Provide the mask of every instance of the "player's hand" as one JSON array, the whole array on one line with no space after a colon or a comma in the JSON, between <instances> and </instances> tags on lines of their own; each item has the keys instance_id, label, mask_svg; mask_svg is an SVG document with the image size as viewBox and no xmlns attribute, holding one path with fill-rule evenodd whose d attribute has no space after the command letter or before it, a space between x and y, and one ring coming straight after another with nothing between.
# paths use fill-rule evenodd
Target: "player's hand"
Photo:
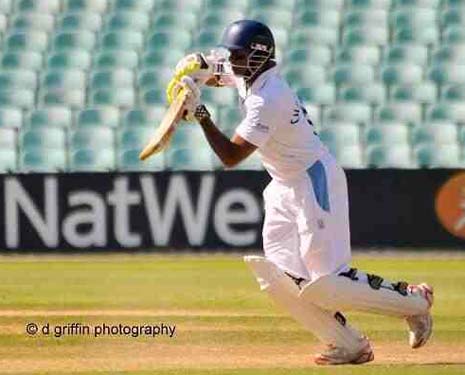
<instances>
[{"instance_id":1,"label":"player's hand","mask_svg":"<svg viewBox=\"0 0 465 375\"><path fill-rule=\"evenodd\" d=\"M211 81L214 77L213 68L209 63L207 57L200 53L195 53L186 56L179 61L175 69L175 74L167 86L166 94L169 105L176 97L182 88L181 80L183 76L188 76L199 86Z\"/></svg>"},{"instance_id":2,"label":"player's hand","mask_svg":"<svg viewBox=\"0 0 465 375\"><path fill-rule=\"evenodd\" d=\"M183 76L180 81L180 85L182 86L182 90L186 90L188 94L188 98L184 105L184 114L183 116L184 120L191 122L195 120L194 115L196 109L200 104L200 100L201 92L198 86L190 76Z\"/></svg>"}]
</instances>

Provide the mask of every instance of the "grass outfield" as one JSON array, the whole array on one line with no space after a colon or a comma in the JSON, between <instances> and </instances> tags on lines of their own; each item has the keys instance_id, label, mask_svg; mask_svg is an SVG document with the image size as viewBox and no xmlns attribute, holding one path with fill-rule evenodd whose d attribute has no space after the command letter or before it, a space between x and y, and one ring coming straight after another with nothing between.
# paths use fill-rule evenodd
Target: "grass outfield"
<instances>
[{"instance_id":1,"label":"grass outfield","mask_svg":"<svg viewBox=\"0 0 465 375\"><path fill-rule=\"evenodd\" d=\"M377 374L465 374L465 256L420 258L407 255L394 257L359 255L355 257L354 266L394 279L406 279L413 282L427 281L436 287L436 299L434 308L435 330L431 343L416 352L408 348L405 322L394 319L365 314L349 314L350 320L371 338L375 348L375 361L368 365L327 368L314 367L311 357L322 348L312 336L303 330L282 312L275 309L265 295L260 293L255 281L239 256L210 255L127 255L103 254L92 256L0 256L0 374L161 374L165 375L230 374L240 375L329 374ZM167 335L150 336L112 335L101 336L69 334L59 337L49 334L27 335L24 329L28 323L36 323L40 331L47 323L52 329L78 323L93 330L103 324L131 326L166 324L177 328L172 338Z\"/></svg>"}]
</instances>

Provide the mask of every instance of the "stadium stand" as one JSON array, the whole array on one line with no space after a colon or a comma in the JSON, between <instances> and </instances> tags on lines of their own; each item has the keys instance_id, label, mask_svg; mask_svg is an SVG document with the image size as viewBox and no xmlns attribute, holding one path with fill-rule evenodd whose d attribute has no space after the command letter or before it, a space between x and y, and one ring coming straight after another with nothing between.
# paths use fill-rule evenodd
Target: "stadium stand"
<instances>
[{"instance_id":1,"label":"stadium stand","mask_svg":"<svg viewBox=\"0 0 465 375\"><path fill-rule=\"evenodd\" d=\"M138 151L148 138L165 111L164 88L177 61L185 54L199 49L206 52L216 44L223 28L231 21L245 17L265 21L275 33L283 74L304 102L322 139L345 168L423 168L465 167L465 1L456 0L85 0L0 0L0 172L109 171L117 169L126 171L165 170L208 170L220 168L220 162L207 146L199 129L190 124L183 125L167 153L142 164L137 157ZM203 97L221 128L230 136L240 120L234 89L204 89ZM255 156L239 168L262 169Z\"/></svg>"}]
</instances>

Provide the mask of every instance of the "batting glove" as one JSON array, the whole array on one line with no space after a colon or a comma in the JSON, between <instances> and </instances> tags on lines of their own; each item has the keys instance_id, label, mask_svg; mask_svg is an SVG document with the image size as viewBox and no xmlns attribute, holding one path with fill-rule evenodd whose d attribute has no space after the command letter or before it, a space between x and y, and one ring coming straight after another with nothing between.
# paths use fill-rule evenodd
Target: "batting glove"
<instances>
[{"instance_id":1,"label":"batting glove","mask_svg":"<svg viewBox=\"0 0 465 375\"><path fill-rule=\"evenodd\" d=\"M188 97L184 105L184 116L183 118L187 121L191 122L195 120L194 116L196 109L200 104L200 100L201 92L198 86L193 79L189 76L183 76L180 81L182 89L187 91Z\"/></svg>"}]
</instances>

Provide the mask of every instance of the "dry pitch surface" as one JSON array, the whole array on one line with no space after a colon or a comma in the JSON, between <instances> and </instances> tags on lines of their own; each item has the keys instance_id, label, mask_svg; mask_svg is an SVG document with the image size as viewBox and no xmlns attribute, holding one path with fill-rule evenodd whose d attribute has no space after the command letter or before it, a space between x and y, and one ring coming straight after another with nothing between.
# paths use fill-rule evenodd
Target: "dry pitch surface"
<instances>
[{"instance_id":1,"label":"dry pitch surface","mask_svg":"<svg viewBox=\"0 0 465 375\"><path fill-rule=\"evenodd\" d=\"M0 256L0 374L213 374L377 374L465 374L465 256L456 253L443 256L436 254L421 255L390 253L389 256L372 254L356 255L354 263L357 267L394 279L400 278L415 282L426 280L436 287L434 338L427 347L414 351L408 348L405 323L399 320L364 314L350 314L351 321L369 335L375 347L375 362L369 365L322 368L313 365L312 357L321 347L315 340L282 312L275 309L258 287L239 256L211 255L128 255L106 254L91 256ZM55 338L53 333L29 335L24 331L27 323L36 323L40 329L48 323L52 329L78 323L93 330L105 324L131 326L166 324L177 327L172 338L167 335L133 337L129 334L117 334L95 337L95 332L80 335L75 331Z\"/></svg>"}]
</instances>

